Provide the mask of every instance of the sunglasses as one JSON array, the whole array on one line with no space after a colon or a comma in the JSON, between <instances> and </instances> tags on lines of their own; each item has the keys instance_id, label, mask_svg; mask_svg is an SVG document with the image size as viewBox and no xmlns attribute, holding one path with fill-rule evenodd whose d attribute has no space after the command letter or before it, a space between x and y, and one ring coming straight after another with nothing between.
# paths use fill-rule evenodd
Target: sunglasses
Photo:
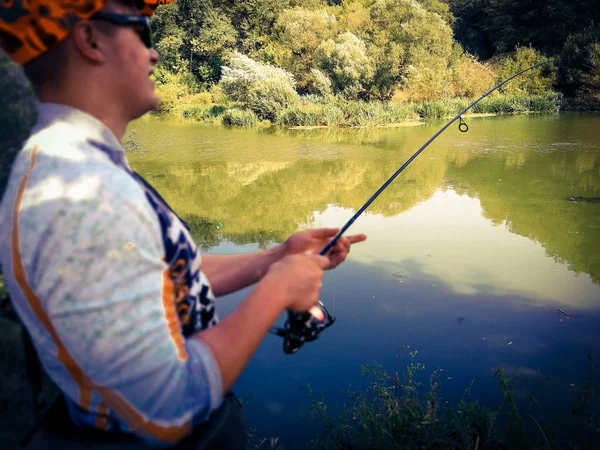
<instances>
[{"instance_id":1,"label":"sunglasses","mask_svg":"<svg viewBox=\"0 0 600 450\"><path fill-rule=\"evenodd\" d=\"M152 40L150 24L147 16L100 12L91 17L92 20L102 20L117 25L121 26L134 25L134 28L147 48L152 48Z\"/></svg>"}]
</instances>

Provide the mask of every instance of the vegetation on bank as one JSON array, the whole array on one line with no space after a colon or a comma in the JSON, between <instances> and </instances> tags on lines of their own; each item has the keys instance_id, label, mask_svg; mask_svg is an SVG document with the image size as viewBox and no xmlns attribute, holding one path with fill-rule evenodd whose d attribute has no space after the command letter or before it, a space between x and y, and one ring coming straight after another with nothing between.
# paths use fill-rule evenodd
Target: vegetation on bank
<instances>
[{"instance_id":1,"label":"vegetation on bank","mask_svg":"<svg viewBox=\"0 0 600 450\"><path fill-rule=\"evenodd\" d=\"M509 376L505 368L499 367L494 372L505 401L505 407L493 409L484 406L471 398L472 381L457 404L449 404L440 397L440 388L452 377L445 377L439 367L432 372L426 386L422 386L420 374L426 367L416 360L417 351L403 346L398 350L398 357L407 352L409 360L403 373L390 374L377 362L362 367L362 374L370 380L368 388L359 392L347 392L352 404L345 407L337 417L331 417L323 400L316 400L309 389L313 411L323 422L326 430L312 443L314 448L331 449L542 449L558 448L573 449L599 448L600 443L600 419L595 401L597 384L592 354L588 355L588 372L571 407L570 417L544 417L535 393L544 390L545 377L538 377L536 381L520 373L520 368L516 367L516 375ZM425 396L419 394L426 390Z\"/></svg>"},{"instance_id":2,"label":"vegetation on bank","mask_svg":"<svg viewBox=\"0 0 600 450\"><path fill-rule=\"evenodd\" d=\"M239 53L231 55L229 67L223 67L222 80L207 92L194 93L196 86L189 74L174 75L159 68L157 72L158 92L161 99L159 113L189 120L218 123L226 125L250 127L259 125L352 127L386 125L412 120L443 118L453 116L466 107L472 100L490 88L494 80L489 76L482 83L481 72L474 71L463 74L457 89L466 96L442 98L438 100L400 101L394 99L387 101L373 100L368 102L352 98L339 92L335 95L331 90L331 83L324 81L325 88L318 93L298 95L293 75L285 70L266 64L261 63ZM541 68L524 75L504 87L502 93L494 93L473 107L469 112L483 114L508 114L528 112L555 112L565 106L564 97L551 89L552 73L545 74ZM504 78L543 59L531 48L519 48L511 58L507 58L497 71ZM422 98L427 98L425 92L430 86L421 85Z\"/></svg>"},{"instance_id":3,"label":"vegetation on bank","mask_svg":"<svg viewBox=\"0 0 600 450\"><path fill-rule=\"evenodd\" d=\"M543 60L554 58L555 65L532 71L512 81L482 109L494 113L567 109L599 110L600 99L600 30L593 19L600 18L600 7L592 0L566 5L558 0L546 2L506 0L490 2L481 0L305 0L234 2L210 1L198 6L199 0L180 0L157 11L152 22L162 60L156 72L163 114L201 121L217 121L230 125L253 126L263 123L291 126L343 126L372 125L448 115L457 112L453 105L465 104L515 72ZM527 30L506 25L520 22Z\"/></svg>"}]
</instances>

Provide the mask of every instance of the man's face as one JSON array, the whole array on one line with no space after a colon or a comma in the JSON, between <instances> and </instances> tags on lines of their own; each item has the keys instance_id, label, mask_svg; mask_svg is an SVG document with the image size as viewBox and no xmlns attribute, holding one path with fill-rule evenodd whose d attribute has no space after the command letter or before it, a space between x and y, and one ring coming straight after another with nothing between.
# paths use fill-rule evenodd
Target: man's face
<instances>
[{"instance_id":1,"label":"man's face","mask_svg":"<svg viewBox=\"0 0 600 450\"><path fill-rule=\"evenodd\" d=\"M158 103L158 98L154 90L154 82L151 78L153 67L159 60L157 52L153 49L146 47L139 33L140 25L124 25L106 24L111 27L110 40L110 54L107 61L107 76L111 77L114 93L122 106L124 116L132 120L157 107ZM139 11L135 8L115 1L109 1L103 11L109 13L139 15Z\"/></svg>"}]
</instances>

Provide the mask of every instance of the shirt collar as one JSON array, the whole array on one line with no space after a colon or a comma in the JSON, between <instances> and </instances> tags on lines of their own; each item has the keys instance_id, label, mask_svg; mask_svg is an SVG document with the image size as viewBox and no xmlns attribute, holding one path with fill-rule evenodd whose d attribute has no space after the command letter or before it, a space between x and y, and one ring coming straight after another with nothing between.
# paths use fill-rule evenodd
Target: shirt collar
<instances>
[{"instance_id":1,"label":"shirt collar","mask_svg":"<svg viewBox=\"0 0 600 450\"><path fill-rule=\"evenodd\" d=\"M37 121L32 131L32 135L37 131L59 122L63 122L74 128L74 139L83 137L90 141L94 141L103 144L104 150L112 153L112 157L120 160L125 159L124 154L124 150L116 137L108 127L94 117L82 111L72 107L60 104L39 102L37 104ZM66 139L70 138L65 136Z\"/></svg>"}]
</instances>

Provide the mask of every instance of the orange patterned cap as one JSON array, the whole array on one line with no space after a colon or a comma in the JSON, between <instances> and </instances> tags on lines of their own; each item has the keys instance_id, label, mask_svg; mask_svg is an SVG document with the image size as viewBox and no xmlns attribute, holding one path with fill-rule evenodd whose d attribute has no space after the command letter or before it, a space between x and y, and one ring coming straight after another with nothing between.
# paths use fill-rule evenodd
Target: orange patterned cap
<instances>
[{"instance_id":1,"label":"orange patterned cap","mask_svg":"<svg viewBox=\"0 0 600 450\"><path fill-rule=\"evenodd\" d=\"M74 23L79 19L88 19L103 8L107 0L0 0L0 47L18 63L24 65L47 51L68 36ZM170 3L174 0L135 0L142 15L150 16L159 5Z\"/></svg>"}]
</instances>

